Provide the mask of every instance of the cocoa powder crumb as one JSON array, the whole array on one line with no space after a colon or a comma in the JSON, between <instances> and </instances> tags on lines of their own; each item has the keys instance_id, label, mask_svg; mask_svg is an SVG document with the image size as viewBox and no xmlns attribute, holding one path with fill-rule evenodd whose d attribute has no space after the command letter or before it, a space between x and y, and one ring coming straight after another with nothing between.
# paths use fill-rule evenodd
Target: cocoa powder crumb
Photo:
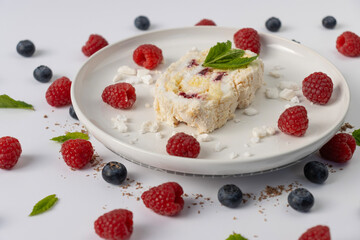
<instances>
[{"instance_id":1,"label":"cocoa powder crumb","mask_svg":"<svg viewBox=\"0 0 360 240\"><path fill-rule=\"evenodd\" d=\"M347 122L343 124L340 129L340 132L344 132L348 129L353 129L354 127L349 123Z\"/></svg>"}]
</instances>

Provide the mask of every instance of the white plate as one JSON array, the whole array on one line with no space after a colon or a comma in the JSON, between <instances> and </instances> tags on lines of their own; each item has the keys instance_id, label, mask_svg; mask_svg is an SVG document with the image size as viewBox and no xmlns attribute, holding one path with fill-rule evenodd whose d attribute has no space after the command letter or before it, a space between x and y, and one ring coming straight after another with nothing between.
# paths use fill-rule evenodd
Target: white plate
<instances>
[{"instance_id":1,"label":"white plate","mask_svg":"<svg viewBox=\"0 0 360 240\"><path fill-rule=\"evenodd\" d=\"M254 116L247 116L243 114L243 110L236 110L236 117L240 122L229 121L225 126L211 133L213 140L209 142L201 142L201 152L197 159L170 156L166 153L165 144L173 131L180 132L195 133L194 129L183 125L173 128L162 123L160 132L164 135L164 139L158 139L154 133L141 134L139 130L142 123L148 120L155 120L155 113L152 108L146 108L144 104L153 102L153 91L154 85L136 84L137 101L131 110L117 110L104 103L101 99L101 95L104 88L111 84L119 66L126 65L135 68L140 68L132 61L132 53L139 45L147 43L155 44L162 49L165 63L160 65L158 70L164 71L169 64L177 60L194 46L200 49L209 48L217 43L233 39L233 34L238 30L234 28L212 27L189 27L151 32L124 40L108 46L92 56L81 68L72 84L71 95L73 105L79 119L93 135L108 148L118 154L132 161L148 167L179 173L206 175L234 175L251 174L276 169L293 163L315 151L335 134L343 122L349 106L350 95L347 83L339 71L328 61L312 50L294 42L271 35L261 33L261 56L265 65L265 80L267 87L276 86L280 80L294 81L301 85L303 78L316 71L321 71L327 74L333 79L334 89L330 102L323 106L312 104L301 95L300 102L308 110L309 127L304 137L294 137L279 132L275 135L262 139L260 143L251 143L252 129L263 125L276 127L278 118L281 113L290 102L279 99L266 99L264 95L265 87L258 91L252 107L260 112ZM129 130L128 134L121 133L114 129L111 119L119 114L127 116L129 120ZM269 71L280 66L276 71L282 76L277 79L269 76ZM213 148L218 141L227 147L221 151L216 153ZM240 155L234 159L229 158L232 152ZM251 153L250 157L243 156L246 152ZM129 143L137 139L133 145Z\"/></svg>"}]
</instances>

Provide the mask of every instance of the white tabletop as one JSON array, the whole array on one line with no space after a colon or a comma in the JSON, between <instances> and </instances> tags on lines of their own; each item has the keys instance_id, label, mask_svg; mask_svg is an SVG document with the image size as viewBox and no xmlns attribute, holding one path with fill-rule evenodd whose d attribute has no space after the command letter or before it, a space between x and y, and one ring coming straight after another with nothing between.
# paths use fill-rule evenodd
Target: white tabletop
<instances>
[{"instance_id":1,"label":"white tabletop","mask_svg":"<svg viewBox=\"0 0 360 240\"><path fill-rule=\"evenodd\" d=\"M172 1L109 1L81 0L47 1L43 0L23 1L0 0L0 13L1 44L0 51L0 93L33 104L36 110L0 109L0 136L11 136L19 138L23 151L18 163L12 170L0 170L0 187L2 192L0 200L0 239L99 239L92 226L97 217L113 209L122 208L131 210L134 215L134 232L130 239L226 239L233 231L251 239L296 239L308 228L320 224L330 226L332 239L351 240L360 239L360 195L357 184L360 180L359 150L357 150L349 163L341 165L319 160L331 164L329 177L325 184L317 185L309 182L303 175L303 166L309 159L282 170L261 175L245 177L207 178L180 176L148 169L124 160L107 149L91 135L90 139L101 162L120 161L126 165L128 172L128 186L113 186L103 180L97 166L75 171L66 166L59 152L60 145L48 139L69 131L81 130L82 126L68 115L68 107L54 108L45 102L45 92L49 85L37 82L31 74L38 65L48 65L54 73L53 80L64 75L73 79L87 59L81 52L81 48L91 33L102 34L110 44L144 32L134 28L134 19L140 15L148 16L152 24L148 31L191 26L203 18L213 19L220 26L241 27L252 27L261 32L269 33L264 24L269 17L278 17L282 22L281 30L273 35L295 40L316 51L334 64L347 80L351 93L350 109L345 121L354 125L356 129L360 128L360 114L358 110L360 82L360 58L348 58L338 53L335 47L336 38L344 31L352 31L360 35L360 2L356 0L330 1L323 0L313 1L194 1L186 0L176 3ZM139 198L144 190L168 181L177 181L186 193L184 210L176 217L160 216L147 209ZM221 206L217 199L217 190L226 183L237 184L244 193L251 194L251 198L235 210ZM315 204L309 213L297 212L287 205L287 190L300 186L307 188L315 196ZM50 194L56 194L60 199L53 208L44 214L32 217L28 216L37 201ZM32 58L24 58L16 53L16 44L25 38L35 42L37 50ZM333 15L339 22L334 30L325 29L321 24L322 17ZM277 196L264 197L268 185L278 189L281 184L286 188Z\"/></svg>"}]
</instances>

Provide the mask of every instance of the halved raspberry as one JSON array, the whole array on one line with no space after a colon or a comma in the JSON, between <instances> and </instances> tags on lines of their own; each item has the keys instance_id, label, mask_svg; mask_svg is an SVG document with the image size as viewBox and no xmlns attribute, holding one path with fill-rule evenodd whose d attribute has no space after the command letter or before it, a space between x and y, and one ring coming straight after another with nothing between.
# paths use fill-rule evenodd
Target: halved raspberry
<instances>
[{"instance_id":1,"label":"halved raspberry","mask_svg":"<svg viewBox=\"0 0 360 240\"><path fill-rule=\"evenodd\" d=\"M145 68L151 70L157 67L163 60L162 50L156 46L151 44L143 44L145 45L141 45L137 48L135 50L133 54L133 60L134 60L136 64Z\"/></svg>"},{"instance_id":2,"label":"halved raspberry","mask_svg":"<svg viewBox=\"0 0 360 240\"><path fill-rule=\"evenodd\" d=\"M329 240L331 239L330 234L330 230L328 226L320 225L318 225L311 228L310 228L304 233L300 236L299 240Z\"/></svg>"},{"instance_id":3,"label":"halved raspberry","mask_svg":"<svg viewBox=\"0 0 360 240\"><path fill-rule=\"evenodd\" d=\"M197 26L216 26L215 22L213 20L207 19L203 19L196 24L194 25Z\"/></svg>"},{"instance_id":4,"label":"halved raspberry","mask_svg":"<svg viewBox=\"0 0 360 240\"><path fill-rule=\"evenodd\" d=\"M321 147L319 152L320 152L321 157L328 160L340 163L344 163L350 160L351 159L356 148L356 142L353 136L349 134L345 133L338 133L331 139L322 147Z\"/></svg>"},{"instance_id":5,"label":"halved raspberry","mask_svg":"<svg viewBox=\"0 0 360 240\"><path fill-rule=\"evenodd\" d=\"M70 97L71 81L66 77L61 77L53 82L49 87L47 90L46 95L46 99L49 105L56 107L59 107L71 104L71 95Z\"/></svg>"},{"instance_id":6,"label":"halved raspberry","mask_svg":"<svg viewBox=\"0 0 360 240\"><path fill-rule=\"evenodd\" d=\"M100 35L95 34L91 34L88 40L82 48L82 53L83 51L84 55L89 57L90 56L104 47L108 45L108 42Z\"/></svg>"},{"instance_id":7,"label":"halved raspberry","mask_svg":"<svg viewBox=\"0 0 360 240\"><path fill-rule=\"evenodd\" d=\"M182 197L183 191L182 187L176 182L168 182L155 187L154 187L143 193L141 197L146 207L150 208L155 212L162 215L171 216L178 214L182 210L184 205L184 201Z\"/></svg>"},{"instance_id":8,"label":"halved raspberry","mask_svg":"<svg viewBox=\"0 0 360 240\"><path fill-rule=\"evenodd\" d=\"M124 209L116 209L104 214L97 219L94 223L94 228L96 233L102 238L112 240L122 240L129 239L133 231L133 215L131 211Z\"/></svg>"},{"instance_id":9,"label":"halved raspberry","mask_svg":"<svg viewBox=\"0 0 360 240\"><path fill-rule=\"evenodd\" d=\"M286 109L280 116L278 120L278 128L284 133L296 136L303 136L305 133L308 127L308 123L307 112L304 106L294 106Z\"/></svg>"},{"instance_id":10,"label":"halved raspberry","mask_svg":"<svg viewBox=\"0 0 360 240\"><path fill-rule=\"evenodd\" d=\"M234 35L234 42L236 47L245 50L249 50L255 53L259 54L261 46L260 41L260 37L255 29L251 28L245 28L238 30Z\"/></svg>"},{"instance_id":11,"label":"halved raspberry","mask_svg":"<svg viewBox=\"0 0 360 240\"><path fill-rule=\"evenodd\" d=\"M318 72L314 72L304 79L302 83L302 91L304 96L310 101L314 103L321 104L326 104L329 100L332 94L333 90L333 83L330 77L325 74L326 73Z\"/></svg>"},{"instance_id":12,"label":"halved raspberry","mask_svg":"<svg viewBox=\"0 0 360 240\"><path fill-rule=\"evenodd\" d=\"M88 141L83 139L72 139L68 140L63 143L60 151L66 164L71 167L76 169L80 169L84 167L92 158L94 151L91 142Z\"/></svg>"},{"instance_id":13,"label":"halved raspberry","mask_svg":"<svg viewBox=\"0 0 360 240\"><path fill-rule=\"evenodd\" d=\"M102 97L103 101L108 104L115 108L120 109L127 109L132 107L136 100L136 96L135 89L131 84L122 82L123 83L119 83L108 86L103 90Z\"/></svg>"},{"instance_id":14,"label":"halved raspberry","mask_svg":"<svg viewBox=\"0 0 360 240\"><path fill-rule=\"evenodd\" d=\"M355 57L360 56L360 37L356 34L352 32L348 31L347 31L338 36L338 37L336 41L336 47L339 52L346 56L353 57Z\"/></svg>"},{"instance_id":15,"label":"halved raspberry","mask_svg":"<svg viewBox=\"0 0 360 240\"><path fill-rule=\"evenodd\" d=\"M192 136L182 132L178 133L177 133L169 139L167 144L166 146L166 150L170 155L177 156L193 158L197 157L200 151L200 146L199 142Z\"/></svg>"},{"instance_id":16,"label":"halved raspberry","mask_svg":"<svg viewBox=\"0 0 360 240\"><path fill-rule=\"evenodd\" d=\"M21 154L22 150L20 143L16 138L8 136L6 136L0 138L0 168L2 169L6 169L8 170L15 166Z\"/></svg>"}]
</instances>

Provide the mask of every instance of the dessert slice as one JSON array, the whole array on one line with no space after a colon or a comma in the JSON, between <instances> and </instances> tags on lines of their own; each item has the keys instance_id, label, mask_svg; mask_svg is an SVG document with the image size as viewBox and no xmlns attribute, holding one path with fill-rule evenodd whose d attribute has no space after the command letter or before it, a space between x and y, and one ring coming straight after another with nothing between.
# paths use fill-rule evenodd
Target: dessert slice
<instances>
[{"instance_id":1,"label":"dessert slice","mask_svg":"<svg viewBox=\"0 0 360 240\"><path fill-rule=\"evenodd\" d=\"M171 125L176 125L181 121L192 127L196 127L199 133L209 133L222 126L229 120L233 118L236 108L245 108L253 101L256 91L263 83L263 62L258 58L247 65L243 67L235 69L218 69L211 67L204 67L203 64L210 50L198 51L200 50L191 50L179 60L171 64L168 68L156 82L154 107L157 115L158 120L166 122ZM257 55L250 51L244 51L244 57L252 57Z\"/></svg>"}]
</instances>

